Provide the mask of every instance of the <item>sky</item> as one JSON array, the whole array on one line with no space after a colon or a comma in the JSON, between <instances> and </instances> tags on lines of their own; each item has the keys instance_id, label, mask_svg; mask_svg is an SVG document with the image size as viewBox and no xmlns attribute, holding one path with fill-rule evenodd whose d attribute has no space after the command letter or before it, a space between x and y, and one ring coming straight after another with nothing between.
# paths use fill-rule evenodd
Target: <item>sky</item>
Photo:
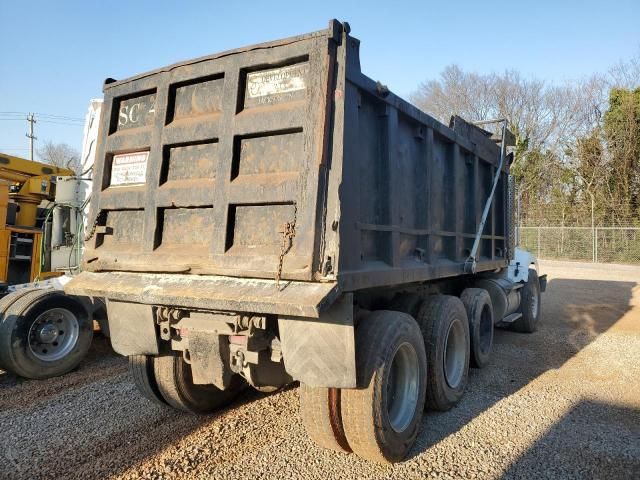
<instances>
[{"instance_id":1,"label":"sky","mask_svg":"<svg viewBox=\"0 0 640 480\"><path fill-rule=\"evenodd\" d=\"M596 72L606 72L612 65L640 53L640 0L578 1L475 0L367 2L322 0L318 2L290 1L189 1L113 0L102 2L86 0L30 1L0 0L0 152L28 157L26 112L36 112L36 149L46 140L81 148L83 120L90 98L100 98L105 77L120 79L186 59L256 43L324 29L332 17L351 24L351 34L361 40L361 64L364 74L385 84L397 94L406 97L423 81L437 78L445 66L453 64L478 73L502 72L508 68L553 83L582 78Z\"/></svg>"}]
</instances>

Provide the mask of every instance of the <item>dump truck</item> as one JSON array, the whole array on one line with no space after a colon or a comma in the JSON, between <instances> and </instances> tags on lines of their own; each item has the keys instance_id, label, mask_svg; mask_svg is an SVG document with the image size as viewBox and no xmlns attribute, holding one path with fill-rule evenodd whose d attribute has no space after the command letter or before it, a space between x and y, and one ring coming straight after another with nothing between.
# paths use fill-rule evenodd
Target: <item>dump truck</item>
<instances>
[{"instance_id":1,"label":"dump truck","mask_svg":"<svg viewBox=\"0 0 640 480\"><path fill-rule=\"evenodd\" d=\"M534 332L539 322L545 277L538 275L535 257L515 247L510 143L513 139L504 120L480 127L455 116L447 127L361 73L358 42L347 24L332 20L326 30L194 59L118 81L106 79L91 204L91 226L83 258L83 271L64 287L68 294L105 297L114 351L128 357L132 377L141 393L154 403L203 414L229 403L247 384L266 393L300 381L300 415L309 435L319 446L381 462L400 462L416 439L424 409L449 410L463 397L470 366L482 367L490 361L494 327L501 324L523 332Z\"/></svg>"}]
</instances>

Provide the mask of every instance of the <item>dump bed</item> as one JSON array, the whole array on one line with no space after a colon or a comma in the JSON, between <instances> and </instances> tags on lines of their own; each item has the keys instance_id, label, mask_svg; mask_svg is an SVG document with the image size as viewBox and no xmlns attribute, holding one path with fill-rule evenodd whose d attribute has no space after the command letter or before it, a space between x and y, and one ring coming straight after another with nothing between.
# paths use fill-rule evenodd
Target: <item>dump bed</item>
<instances>
[{"instance_id":1,"label":"dump bed","mask_svg":"<svg viewBox=\"0 0 640 480\"><path fill-rule=\"evenodd\" d=\"M302 282L334 282L341 291L435 279L462 274L500 158L500 150L487 133L458 119L448 128L360 73L359 43L342 24L332 20L327 30L192 60L120 81L107 80L95 166L90 232L83 264L87 272L72 282L71 293L91 293L82 283L116 296L113 283L117 277L122 295L123 280L144 271L148 288L156 281L188 276L256 278ZM507 165L506 161L479 248L478 272L507 265ZM209 308L221 308L213 299Z\"/></svg>"}]
</instances>

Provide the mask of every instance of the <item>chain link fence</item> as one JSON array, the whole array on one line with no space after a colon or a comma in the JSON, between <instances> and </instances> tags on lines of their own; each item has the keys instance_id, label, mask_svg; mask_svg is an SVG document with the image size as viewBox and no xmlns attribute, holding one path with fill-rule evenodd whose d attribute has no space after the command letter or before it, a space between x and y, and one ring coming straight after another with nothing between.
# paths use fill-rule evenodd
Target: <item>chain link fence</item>
<instances>
[{"instance_id":1,"label":"chain link fence","mask_svg":"<svg viewBox=\"0 0 640 480\"><path fill-rule=\"evenodd\" d=\"M555 204L551 202L537 202L533 204L521 205L521 198L517 195L517 239L521 247L530 251L539 258L601 263L640 264L640 214L625 204L605 204L586 200L569 205Z\"/></svg>"},{"instance_id":2,"label":"chain link fence","mask_svg":"<svg viewBox=\"0 0 640 480\"><path fill-rule=\"evenodd\" d=\"M543 259L550 259L584 261L598 263L640 264L640 227L593 227L539 226L519 226L519 243L521 247L528 250Z\"/></svg>"}]
</instances>

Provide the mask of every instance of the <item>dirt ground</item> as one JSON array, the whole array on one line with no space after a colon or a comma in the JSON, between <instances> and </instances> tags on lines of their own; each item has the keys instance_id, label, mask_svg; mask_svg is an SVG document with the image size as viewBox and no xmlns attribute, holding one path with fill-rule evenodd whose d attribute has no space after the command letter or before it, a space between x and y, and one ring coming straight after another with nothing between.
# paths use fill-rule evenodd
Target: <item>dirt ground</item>
<instances>
[{"instance_id":1,"label":"dirt ground","mask_svg":"<svg viewBox=\"0 0 640 480\"><path fill-rule=\"evenodd\" d=\"M542 262L541 269L550 276L543 300L543 319L539 332L529 335L497 330L491 364L483 370L471 370L468 390L460 405L448 413L426 413L417 443L405 462L392 466L372 464L355 457L320 450L309 441L297 416L298 395L296 386L270 396L247 390L230 408L208 417L197 417L154 406L139 395L128 376L126 361L112 352L105 338L97 338L87 359L78 370L63 377L44 381L25 381L0 371L0 478L285 478L290 479L385 478L589 478L623 479L640 478L640 267Z\"/></svg>"}]
</instances>

